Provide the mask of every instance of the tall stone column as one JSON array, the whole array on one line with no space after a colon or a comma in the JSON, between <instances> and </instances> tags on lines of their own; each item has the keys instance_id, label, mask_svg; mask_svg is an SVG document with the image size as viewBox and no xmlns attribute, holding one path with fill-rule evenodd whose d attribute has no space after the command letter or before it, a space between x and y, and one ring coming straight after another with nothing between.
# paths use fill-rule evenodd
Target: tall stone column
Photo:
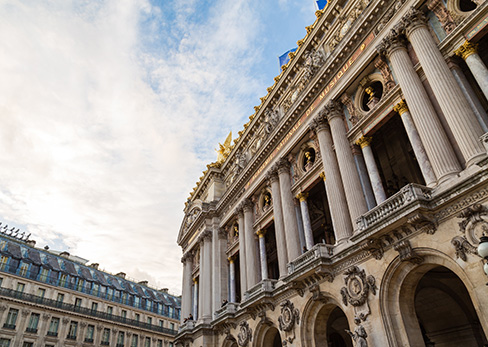
<instances>
[{"instance_id":1,"label":"tall stone column","mask_svg":"<svg viewBox=\"0 0 488 347\"><path fill-rule=\"evenodd\" d=\"M455 52L455 54L461 57L466 63L473 75L481 89L486 98L488 99L488 70L486 66L480 57L478 53L478 44L472 43L468 41L464 41L466 42L458 48Z\"/></svg>"},{"instance_id":2,"label":"tall stone column","mask_svg":"<svg viewBox=\"0 0 488 347\"><path fill-rule=\"evenodd\" d=\"M325 182L326 193L336 240L336 243L341 243L347 240L352 234L353 230L344 191L343 183L340 174L335 153L334 154L332 139L329 126L323 114L320 114L314 118L311 124L311 129L317 134L325 176L324 182Z\"/></svg>"},{"instance_id":3,"label":"tall stone column","mask_svg":"<svg viewBox=\"0 0 488 347\"><path fill-rule=\"evenodd\" d=\"M206 321L212 319L212 232L209 230L203 232L201 236L203 244L203 263L200 269L200 274L202 286L202 290L201 293L202 297L201 316L201 320Z\"/></svg>"},{"instance_id":4,"label":"tall stone column","mask_svg":"<svg viewBox=\"0 0 488 347\"><path fill-rule=\"evenodd\" d=\"M394 72L410 109L411 114L421 140L423 144L437 179L442 181L456 175L461 169L456 157L453 149L431 102L427 94L419 77L414 69L406 48L405 41L396 31L392 30L377 48L381 54L386 54L390 61Z\"/></svg>"},{"instance_id":5,"label":"tall stone column","mask_svg":"<svg viewBox=\"0 0 488 347\"><path fill-rule=\"evenodd\" d=\"M307 250L310 250L314 245L314 243L311 222L308 208L307 199L309 194L305 192L302 192L298 194L296 198L300 201L300 206L302 214L304 233L306 246Z\"/></svg>"},{"instance_id":6,"label":"tall stone column","mask_svg":"<svg viewBox=\"0 0 488 347\"><path fill-rule=\"evenodd\" d=\"M332 137L336 151L336 154L342 180L344 184L344 190L352 223L355 225L356 219L367 211L367 207L360 182L359 175L357 171L349 142L347 138L346 131L343 120L343 111L339 104L332 101L327 104L326 108L327 116L331 130Z\"/></svg>"},{"instance_id":7,"label":"tall stone column","mask_svg":"<svg viewBox=\"0 0 488 347\"><path fill-rule=\"evenodd\" d=\"M301 255L299 235L298 232L298 226L296 218L295 210L291 188L290 164L286 158L282 158L279 162L278 171L279 177L280 191L282 200L282 204L284 221L284 227L287 247L288 255L288 262L292 261Z\"/></svg>"},{"instance_id":8,"label":"tall stone column","mask_svg":"<svg viewBox=\"0 0 488 347\"><path fill-rule=\"evenodd\" d=\"M274 166L267 174L268 184L271 186L274 221L275 232L277 248L277 253L280 277L287 275L287 267L288 259L285 233L284 228L284 224L282 208L282 203L281 199L279 179L277 170Z\"/></svg>"},{"instance_id":9,"label":"tall stone column","mask_svg":"<svg viewBox=\"0 0 488 347\"><path fill-rule=\"evenodd\" d=\"M485 110L473 88L466 78L465 74L459 66L453 59L449 59L448 62L449 67L461 89L472 109L481 127L483 132L488 132L488 116Z\"/></svg>"},{"instance_id":10,"label":"tall stone column","mask_svg":"<svg viewBox=\"0 0 488 347\"><path fill-rule=\"evenodd\" d=\"M193 314L194 320L198 319L199 311L198 313L199 297L199 286L198 279L196 278L194 279L193 280Z\"/></svg>"},{"instance_id":11,"label":"tall stone column","mask_svg":"<svg viewBox=\"0 0 488 347\"><path fill-rule=\"evenodd\" d=\"M265 238L266 230L262 229L261 229L256 232L256 233L259 239L259 243L260 261L262 280L265 280L269 278L268 272L267 259L265 242Z\"/></svg>"},{"instance_id":12,"label":"tall stone column","mask_svg":"<svg viewBox=\"0 0 488 347\"><path fill-rule=\"evenodd\" d=\"M229 298L231 303L235 303L236 301L236 284L235 269L234 256L233 258L232 256L228 258L229 264L229 277L230 275L229 283L230 289L230 294Z\"/></svg>"},{"instance_id":13,"label":"tall stone column","mask_svg":"<svg viewBox=\"0 0 488 347\"><path fill-rule=\"evenodd\" d=\"M416 128L414 124L407 105L405 101L403 100L395 106L394 109L395 112L399 113L403 123L406 132L413 149L415 155L424 179L427 186L434 186L436 183L436 177L426 152Z\"/></svg>"},{"instance_id":14,"label":"tall stone column","mask_svg":"<svg viewBox=\"0 0 488 347\"><path fill-rule=\"evenodd\" d=\"M187 252L182 258L181 260L183 264L183 278L182 289L181 312L180 316L181 322L190 315L191 311L191 307L192 295L191 297L192 289L192 280L193 258L193 252Z\"/></svg>"},{"instance_id":15,"label":"tall stone column","mask_svg":"<svg viewBox=\"0 0 488 347\"><path fill-rule=\"evenodd\" d=\"M425 17L422 12L412 8L407 13L403 19L406 27L406 34L412 45L422 66L424 72L431 86L433 92L436 98L462 154L467 166L473 165L486 155L484 148L479 139L483 132L473 112L430 33L427 26Z\"/></svg>"},{"instance_id":16,"label":"tall stone column","mask_svg":"<svg viewBox=\"0 0 488 347\"><path fill-rule=\"evenodd\" d=\"M201 319L203 312L203 298L204 300L203 291L204 293L203 286L203 274L204 254L205 250L203 246L203 240L202 235L199 236L200 254L200 266L199 270L198 287L198 319Z\"/></svg>"},{"instance_id":17,"label":"tall stone column","mask_svg":"<svg viewBox=\"0 0 488 347\"><path fill-rule=\"evenodd\" d=\"M241 204L236 211L238 217L239 239L239 249L240 271L241 298L243 298L243 294L247 291L247 269L246 250L245 241L246 237L245 232L245 223L244 219L243 208Z\"/></svg>"},{"instance_id":18,"label":"tall stone column","mask_svg":"<svg viewBox=\"0 0 488 347\"><path fill-rule=\"evenodd\" d=\"M228 298L228 273L225 268L226 258L227 258L225 253L227 244L227 232L223 229L219 228L219 218L213 218L213 226L212 245L213 249L212 260L213 264L212 265L212 283L213 307L212 311L213 313L221 307L222 300Z\"/></svg>"},{"instance_id":19,"label":"tall stone column","mask_svg":"<svg viewBox=\"0 0 488 347\"><path fill-rule=\"evenodd\" d=\"M366 202L369 211L377 205L376 201L368 174L365 162L360 147L357 145L353 145L351 148L359 176L362 189Z\"/></svg>"},{"instance_id":20,"label":"tall stone column","mask_svg":"<svg viewBox=\"0 0 488 347\"><path fill-rule=\"evenodd\" d=\"M302 214L300 206L300 202L297 199L293 199L295 209L295 213L297 221L299 238L300 240L300 249L303 254L303 248L306 248L306 244L304 235L304 231Z\"/></svg>"},{"instance_id":21,"label":"tall stone column","mask_svg":"<svg viewBox=\"0 0 488 347\"><path fill-rule=\"evenodd\" d=\"M373 191L377 204L380 204L387 199L381 179L379 171L377 167L372 149L370 145L373 137L366 137L362 136L356 143L361 147L363 154L370 181L372 185Z\"/></svg>"},{"instance_id":22,"label":"tall stone column","mask_svg":"<svg viewBox=\"0 0 488 347\"><path fill-rule=\"evenodd\" d=\"M248 199L246 199L243 204L244 216L244 224L245 240L247 267L247 291L252 287L259 282L258 275L258 253L256 247L256 243L254 235L253 224L253 219L252 202Z\"/></svg>"}]
</instances>

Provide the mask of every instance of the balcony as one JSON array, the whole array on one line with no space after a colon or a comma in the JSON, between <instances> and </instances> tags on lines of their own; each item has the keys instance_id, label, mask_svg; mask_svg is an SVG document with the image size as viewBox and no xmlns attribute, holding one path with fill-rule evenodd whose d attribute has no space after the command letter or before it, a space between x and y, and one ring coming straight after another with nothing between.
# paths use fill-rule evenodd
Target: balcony
<instances>
[{"instance_id":1,"label":"balcony","mask_svg":"<svg viewBox=\"0 0 488 347\"><path fill-rule=\"evenodd\" d=\"M298 271L301 271L305 268L310 267L314 267L319 264L323 262L329 262L331 257L333 253L334 245L328 245L324 243L319 243L321 244L317 244L312 248L288 264L288 274L290 275Z\"/></svg>"},{"instance_id":2,"label":"balcony","mask_svg":"<svg viewBox=\"0 0 488 347\"><path fill-rule=\"evenodd\" d=\"M156 325L146 323L116 315L106 313L106 312L97 311L86 308L73 305L54 300L48 299L31 294L21 292L6 288L0 288L0 296L9 297L39 305L57 308L65 311L78 313L115 322L125 324L136 327L161 333L167 334L172 336L176 336L177 332L176 330L166 328ZM15 325L14 327L11 329L15 329Z\"/></svg>"},{"instance_id":3,"label":"balcony","mask_svg":"<svg viewBox=\"0 0 488 347\"><path fill-rule=\"evenodd\" d=\"M47 336L56 337L58 336L58 332L48 331L47 334Z\"/></svg>"},{"instance_id":4,"label":"balcony","mask_svg":"<svg viewBox=\"0 0 488 347\"><path fill-rule=\"evenodd\" d=\"M109 341L101 341L101 345L108 345L106 346L110 345L110 342Z\"/></svg>"},{"instance_id":5,"label":"balcony","mask_svg":"<svg viewBox=\"0 0 488 347\"><path fill-rule=\"evenodd\" d=\"M85 338L84 341L86 343L93 343L94 341L94 339L92 338Z\"/></svg>"},{"instance_id":6,"label":"balcony","mask_svg":"<svg viewBox=\"0 0 488 347\"><path fill-rule=\"evenodd\" d=\"M66 339L72 340L76 340L76 335L67 335Z\"/></svg>"},{"instance_id":7,"label":"balcony","mask_svg":"<svg viewBox=\"0 0 488 347\"><path fill-rule=\"evenodd\" d=\"M38 330L37 328L28 328L30 327L26 328L26 332L28 333L37 334Z\"/></svg>"}]
</instances>

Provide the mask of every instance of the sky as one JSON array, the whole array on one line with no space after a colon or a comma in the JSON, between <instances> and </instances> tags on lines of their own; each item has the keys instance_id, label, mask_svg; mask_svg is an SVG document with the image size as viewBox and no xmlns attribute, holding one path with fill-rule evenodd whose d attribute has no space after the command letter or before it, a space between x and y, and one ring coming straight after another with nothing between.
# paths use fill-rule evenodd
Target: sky
<instances>
[{"instance_id":1,"label":"sky","mask_svg":"<svg viewBox=\"0 0 488 347\"><path fill-rule=\"evenodd\" d=\"M230 131L236 136L248 119L280 71L277 57L295 46L306 34L305 27L315 22L315 3L310 0L237 0L233 1L159 0L0 0L0 222L30 233L37 247L49 246L53 250L62 250L100 264L100 268L112 273L123 272L137 281L147 280L154 288L167 288L174 294L181 294L181 248L176 244L185 202L206 165L216 160L218 143L223 142Z\"/></svg>"}]
</instances>

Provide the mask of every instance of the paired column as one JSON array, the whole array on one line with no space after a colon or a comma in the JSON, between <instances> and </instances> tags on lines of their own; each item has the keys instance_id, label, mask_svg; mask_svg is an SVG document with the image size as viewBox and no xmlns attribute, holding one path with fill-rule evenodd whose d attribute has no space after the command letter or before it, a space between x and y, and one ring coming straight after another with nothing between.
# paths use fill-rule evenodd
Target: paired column
<instances>
[{"instance_id":1,"label":"paired column","mask_svg":"<svg viewBox=\"0 0 488 347\"><path fill-rule=\"evenodd\" d=\"M414 124L407 105L405 101L403 100L395 106L394 109L395 112L399 113L408 137L411 144L422 174L427 186L434 186L436 183L436 177L426 152L416 128Z\"/></svg>"},{"instance_id":2,"label":"paired column","mask_svg":"<svg viewBox=\"0 0 488 347\"><path fill-rule=\"evenodd\" d=\"M246 258L247 262L246 266L247 280L247 291L252 287L259 282L257 267L258 257L253 227L253 219L252 202L248 199L246 199L243 204L244 218L245 245L246 249Z\"/></svg>"},{"instance_id":3,"label":"paired column","mask_svg":"<svg viewBox=\"0 0 488 347\"><path fill-rule=\"evenodd\" d=\"M300 207L302 215L303 225L304 230L305 242L307 250L310 250L314 245L314 243L311 222L308 208L307 199L309 194L305 192L300 192L296 197L300 202Z\"/></svg>"},{"instance_id":4,"label":"paired column","mask_svg":"<svg viewBox=\"0 0 488 347\"><path fill-rule=\"evenodd\" d=\"M225 252L227 241L227 232L223 229L219 228L219 219L214 217L212 221L213 225L212 248L213 246L212 263L213 272L212 281L213 305L212 313L221 307L222 300L228 297L227 289L228 287L228 273L225 268L226 256Z\"/></svg>"},{"instance_id":5,"label":"paired column","mask_svg":"<svg viewBox=\"0 0 488 347\"><path fill-rule=\"evenodd\" d=\"M236 301L236 288L235 267L234 258L235 257L231 256L228 258L229 264L229 277L230 275L229 283L230 289L230 294L229 298L231 303L235 303Z\"/></svg>"},{"instance_id":6,"label":"paired column","mask_svg":"<svg viewBox=\"0 0 488 347\"><path fill-rule=\"evenodd\" d=\"M361 147L366 166L373 191L377 204L380 204L387 199L387 198L375 160L373 152L371 146L372 137L366 137L362 136L356 143Z\"/></svg>"},{"instance_id":7,"label":"paired column","mask_svg":"<svg viewBox=\"0 0 488 347\"><path fill-rule=\"evenodd\" d=\"M483 145L480 143L479 138L483 133L480 125L476 119L471 108L432 37L427 26L426 19L422 12L412 8L403 19L406 26L406 34L412 45L422 66L424 72L431 86L433 93L438 101L446 120L463 156L467 166L473 165L486 155Z\"/></svg>"},{"instance_id":8,"label":"paired column","mask_svg":"<svg viewBox=\"0 0 488 347\"><path fill-rule=\"evenodd\" d=\"M274 167L268 172L267 177L268 183L271 187L272 195L272 199L274 222L276 242L277 246L277 253L280 277L287 275L287 266L288 260L286 240L284 227L284 223L280 190L279 178L278 176L277 169Z\"/></svg>"},{"instance_id":9,"label":"paired column","mask_svg":"<svg viewBox=\"0 0 488 347\"><path fill-rule=\"evenodd\" d=\"M353 231L350 217L349 216L349 211L345 197L343 185L333 147L332 139L329 126L323 114L320 114L312 121L311 128L316 133L318 138L325 175L326 179L324 179L328 203L329 207L336 240L337 244L343 242L351 236Z\"/></svg>"},{"instance_id":10,"label":"paired column","mask_svg":"<svg viewBox=\"0 0 488 347\"><path fill-rule=\"evenodd\" d=\"M212 262L212 232L209 230L207 230L202 233L203 253L203 262L200 269L200 276L202 287L201 294L202 298L201 313L202 311L201 318L203 320L210 320L212 317Z\"/></svg>"},{"instance_id":11,"label":"paired column","mask_svg":"<svg viewBox=\"0 0 488 347\"><path fill-rule=\"evenodd\" d=\"M256 232L257 236L258 234L259 242L260 260L262 280L265 280L269 278L267 262L266 248L265 243L265 238L266 230L262 229Z\"/></svg>"},{"instance_id":12,"label":"paired column","mask_svg":"<svg viewBox=\"0 0 488 347\"><path fill-rule=\"evenodd\" d=\"M376 206L376 202L371 184L366 167L365 161L359 146L354 144L351 148L355 162L357 170L359 174L360 182L362 187L368 210L372 209Z\"/></svg>"},{"instance_id":13,"label":"paired column","mask_svg":"<svg viewBox=\"0 0 488 347\"><path fill-rule=\"evenodd\" d=\"M466 42L458 48L455 52L455 54L461 57L466 63L473 75L481 89L486 98L488 99L488 70L486 66L480 57L478 53L478 44L472 43L468 41L464 41Z\"/></svg>"},{"instance_id":14,"label":"paired column","mask_svg":"<svg viewBox=\"0 0 488 347\"><path fill-rule=\"evenodd\" d=\"M281 158L278 164L278 170L280 190L282 201L285 234L288 254L288 261L292 261L301 255L299 234L298 233L298 227L292 193L291 192L291 187L290 164L286 158Z\"/></svg>"},{"instance_id":15,"label":"paired column","mask_svg":"<svg viewBox=\"0 0 488 347\"><path fill-rule=\"evenodd\" d=\"M331 130L332 137L336 152L341 177L344 184L344 190L352 224L355 225L356 219L367 211L367 205L363 194L358 172L356 168L349 141L347 138L345 126L343 120L343 110L339 103L332 101L327 104L326 108L327 116Z\"/></svg>"},{"instance_id":16,"label":"paired column","mask_svg":"<svg viewBox=\"0 0 488 347\"><path fill-rule=\"evenodd\" d=\"M190 315L191 311L191 306L192 280L193 258L193 252L187 252L182 258L181 260L183 264L183 272L182 295L181 322Z\"/></svg>"},{"instance_id":17,"label":"paired column","mask_svg":"<svg viewBox=\"0 0 488 347\"><path fill-rule=\"evenodd\" d=\"M239 248L240 270L240 276L241 294L241 298L247 289L247 276L246 272L247 267L246 254L245 238L244 223L244 217L242 205L235 211L238 217L239 239Z\"/></svg>"},{"instance_id":18,"label":"paired column","mask_svg":"<svg viewBox=\"0 0 488 347\"><path fill-rule=\"evenodd\" d=\"M456 175L461 169L449 140L434 109L419 77L414 69L406 48L405 42L397 32L392 30L390 34L384 39L377 49L383 54L387 55L392 65L393 70L398 80L411 112L412 117L431 164L437 180L441 181Z\"/></svg>"}]
</instances>

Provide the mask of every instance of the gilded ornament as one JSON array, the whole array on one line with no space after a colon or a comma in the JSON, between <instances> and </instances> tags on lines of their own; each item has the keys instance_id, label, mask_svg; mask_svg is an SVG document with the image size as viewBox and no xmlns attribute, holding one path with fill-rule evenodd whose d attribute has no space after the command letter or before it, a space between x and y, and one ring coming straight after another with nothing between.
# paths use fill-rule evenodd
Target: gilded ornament
<instances>
[{"instance_id":1,"label":"gilded ornament","mask_svg":"<svg viewBox=\"0 0 488 347\"><path fill-rule=\"evenodd\" d=\"M454 51L455 54L459 56L464 60L466 60L470 55L475 54L477 53L478 49L478 44L469 42L470 41L465 41L465 43L458 48L458 49Z\"/></svg>"},{"instance_id":2,"label":"gilded ornament","mask_svg":"<svg viewBox=\"0 0 488 347\"><path fill-rule=\"evenodd\" d=\"M369 147L372 141L372 137L367 137L363 136L357 140L356 143L358 145L362 148Z\"/></svg>"},{"instance_id":3,"label":"gilded ornament","mask_svg":"<svg viewBox=\"0 0 488 347\"><path fill-rule=\"evenodd\" d=\"M402 115L404 113L409 111L408 108L407 104L406 104L405 100L401 100L398 104L394 106L393 110L396 112L400 115Z\"/></svg>"}]
</instances>

